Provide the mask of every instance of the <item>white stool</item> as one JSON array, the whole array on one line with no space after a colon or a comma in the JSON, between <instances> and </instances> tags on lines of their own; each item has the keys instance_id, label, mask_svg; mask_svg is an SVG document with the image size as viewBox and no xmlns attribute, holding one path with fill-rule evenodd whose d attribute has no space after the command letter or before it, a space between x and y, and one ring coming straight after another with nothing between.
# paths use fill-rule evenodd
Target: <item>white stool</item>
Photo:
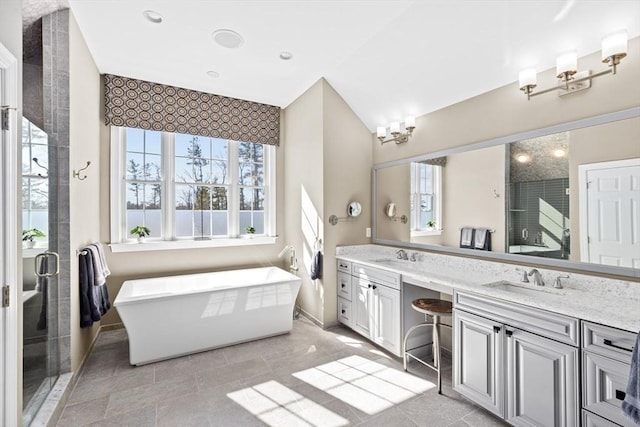
<instances>
[{"instance_id":1,"label":"white stool","mask_svg":"<svg viewBox=\"0 0 640 427\"><path fill-rule=\"evenodd\" d=\"M403 342L403 360L404 370L407 371L407 357L410 357L437 372L438 393L441 394L441 352L439 330L441 326L451 328L451 326L440 324L440 316L451 316L452 312L452 304L448 301L437 299L420 298L413 301L412 306L413 309L425 315L425 322L414 326L409 329L405 335ZM433 365L432 365L408 352L415 349L407 349L407 342L410 335L414 330L424 327L431 327L433 336L432 344L433 348ZM432 317L432 322L429 321L428 316Z\"/></svg>"}]
</instances>

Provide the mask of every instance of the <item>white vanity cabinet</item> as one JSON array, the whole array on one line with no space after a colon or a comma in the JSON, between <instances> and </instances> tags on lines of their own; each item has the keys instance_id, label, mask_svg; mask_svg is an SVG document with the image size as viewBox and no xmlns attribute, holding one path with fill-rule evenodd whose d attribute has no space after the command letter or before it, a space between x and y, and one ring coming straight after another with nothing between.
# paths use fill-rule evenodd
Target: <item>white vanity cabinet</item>
<instances>
[{"instance_id":1,"label":"white vanity cabinet","mask_svg":"<svg viewBox=\"0 0 640 427\"><path fill-rule=\"evenodd\" d=\"M636 340L636 334L610 327L589 322L582 321L582 401L584 425L597 426L608 426L612 425L635 426L633 422L622 413L621 404L624 399L628 378L632 353Z\"/></svg>"},{"instance_id":2,"label":"white vanity cabinet","mask_svg":"<svg viewBox=\"0 0 640 427\"><path fill-rule=\"evenodd\" d=\"M454 296L454 359L453 386L456 391L516 426L579 426L578 351L578 321L569 317L479 295L455 291Z\"/></svg>"},{"instance_id":3,"label":"white vanity cabinet","mask_svg":"<svg viewBox=\"0 0 640 427\"><path fill-rule=\"evenodd\" d=\"M401 355L401 322L400 275L396 273L338 259L338 320L342 323L396 355ZM348 296L343 286L348 280L351 285ZM346 268L350 268L349 279L345 277Z\"/></svg>"}]
</instances>

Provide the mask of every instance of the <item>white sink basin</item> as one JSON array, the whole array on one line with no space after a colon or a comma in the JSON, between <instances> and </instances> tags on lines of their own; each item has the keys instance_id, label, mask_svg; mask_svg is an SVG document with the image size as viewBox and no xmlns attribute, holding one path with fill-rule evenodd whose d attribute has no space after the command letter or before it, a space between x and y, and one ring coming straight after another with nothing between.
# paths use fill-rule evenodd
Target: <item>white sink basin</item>
<instances>
[{"instance_id":1,"label":"white sink basin","mask_svg":"<svg viewBox=\"0 0 640 427\"><path fill-rule=\"evenodd\" d=\"M547 294L561 296L566 295L566 291L562 289L557 289L546 286L541 286L529 285L505 281L498 281L482 285L485 287L491 288L516 294L531 296L541 296L541 294Z\"/></svg>"}]
</instances>

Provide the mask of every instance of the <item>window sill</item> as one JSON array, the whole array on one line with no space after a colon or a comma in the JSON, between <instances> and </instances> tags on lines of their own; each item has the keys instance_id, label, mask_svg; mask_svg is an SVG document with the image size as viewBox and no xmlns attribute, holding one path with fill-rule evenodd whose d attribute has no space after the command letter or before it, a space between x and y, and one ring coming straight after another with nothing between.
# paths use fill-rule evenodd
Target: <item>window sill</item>
<instances>
[{"instance_id":1,"label":"window sill","mask_svg":"<svg viewBox=\"0 0 640 427\"><path fill-rule=\"evenodd\" d=\"M432 230L417 230L411 231L411 237L433 236L441 235L443 230L441 229L437 229Z\"/></svg>"},{"instance_id":2,"label":"window sill","mask_svg":"<svg viewBox=\"0 0 640 427\"><path fill-rule=\"evenodd\" d=\"M277 237L257 236L253 238L226 238L207 240L199 240L153 241L153 240L142 243L133 242L129 243L113 243L109 245L112 253L127 252L138 252L149 251L172 250L206 248L227 247L264 245L276 243Z\"/></svg>"}]
</instances>

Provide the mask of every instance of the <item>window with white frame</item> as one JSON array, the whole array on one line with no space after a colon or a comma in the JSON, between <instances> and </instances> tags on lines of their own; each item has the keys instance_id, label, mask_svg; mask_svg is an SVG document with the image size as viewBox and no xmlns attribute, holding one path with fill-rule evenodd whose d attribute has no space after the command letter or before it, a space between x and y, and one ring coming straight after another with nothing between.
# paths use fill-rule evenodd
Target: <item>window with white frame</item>
<instances>
[{"instance_id":1,"label":"window with white frame","mask_svg":"<svg viewBox=\"0 0 640 427\"><path fill-rule=\"evenodd\" d=\"M35 242L42 244L47 244L48 224L48 137L46 133L28 120L23 117L22 122L22 227L26 230L35 228L41 231L45 236L41 237L35 237Z\"/></svg>"},{"instance_id":2,"label":"window with white frame","mask_svg":"<svg viewBox=\"0 0 640 427\"><path fill-rule=\"evenodd\" d=\"M428 232L437 231L442 229L442 166L416 162L412 162L411 167L410 181L411 183L411 228L413 236L421 233L428 234Z\"/></svg>"},{"instance_id":3,"label":"window with white frame","mask_svg":"<svg viewBox=\"0 0 640 427\"><path fill-rule=\"evenodd\" d=\"M129 230L139 225L149 227L152 240L174 241L232 239L246 234L251 226L256 236L275 236L275 146L208 137L128 128L112 127L112 243L123 243L130 239Z\"/></svg>"}]
</instances>

